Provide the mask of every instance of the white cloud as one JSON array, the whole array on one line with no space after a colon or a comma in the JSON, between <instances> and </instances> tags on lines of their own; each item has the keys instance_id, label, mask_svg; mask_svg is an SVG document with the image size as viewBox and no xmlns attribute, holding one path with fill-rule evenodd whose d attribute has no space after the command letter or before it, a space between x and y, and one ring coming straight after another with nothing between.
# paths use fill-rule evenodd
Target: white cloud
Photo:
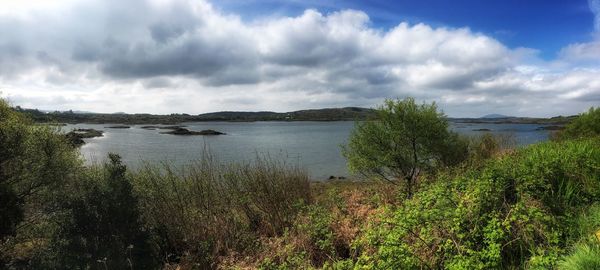
<instances>
[{"instance_id":1,"label":"white cloud","mask_svg":"<svg viewBox=\"0 0 600 270\"><path fill-rule=\"evenodd\" d=\"M565 61L589 63L598 65L600 62L600 40L584 43L579 43L571 44L561 50L560 55Z\"/></svg>"},{"instance_id":2,"label":"white cloud","mask_svg":"<svg viewBox=\"0 0 600 270\"><path fill-rule=\"evenodd\" d=\"M46 109L74 109L109 112L114 111L167 113L176 112L196 113L219 110L275 110L279 111L330 106L373 106L384 98L410 95L422 100L438 101L448 114L455 116L477 116L491 112L543 116L577 113L600 101L600 69L597 42L575 44L565 47L556 61L546 62L539 60L534 49L522 48L511 49L487 35L474 32L467 28L435 28L428 25L401 23L388 30L373 27L366 13L348 9L324 15L316 10L308 10L296 17L268 17L246 23L237 16L217 10L208 2L187 0L175 1L158 0L96 1L62 1L45 10L25 5L15 8L15 12L0 12L0 32L5 33L0 41L0 91L21 105ZM598 0L590 0L592 8Z\"/></svg>"}]
</instances>

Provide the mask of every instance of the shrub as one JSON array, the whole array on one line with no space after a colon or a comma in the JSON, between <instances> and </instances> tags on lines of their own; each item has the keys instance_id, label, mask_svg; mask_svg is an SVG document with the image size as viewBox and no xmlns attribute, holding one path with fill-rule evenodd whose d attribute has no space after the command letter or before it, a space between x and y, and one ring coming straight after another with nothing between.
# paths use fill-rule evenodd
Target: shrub
<instances>
[{"instance_id":1,"label":"shrub","mask_svg":"<svg viewBox=\"0 0 600 270\"><path fill-rule=\"evenodd\" d=\"M69 210L70 214L63 223L60 231L55 237L52 247L58 255L56 259L56 265L70 269L102 268L115 269L151 269L157 266L156 256L149 244L149 234L141 222L137 198L133 193L130 177L126 173L126 166L122 164L119 155L109 154L110 161L101 168L91 168L87 174L81 178L78 187L80 191L64 201L64 208Z\"/></svg>"},{"instance_id":2,"label":"shrub","mask_svg":"<svg viewBox=\"0 0 600 270\"><path fill-rule=\"evenodd\" d=\"M558 138L561 139L568 139L588 137L599 136L600 134L600 107L598 108L591 107L587 112L580 114L577 118L567 125L563 131L559 133Z\"/></svg>"},{"instance_id":3,"label":"shrub","mask_svg":"<svg viewBox=\"0 0 600 270\"><path fill-rule=\"evenodd\" d=\"M46 249L48 240L59 227L56 224L64 212L59 206L59 202L70 189L82 167L78 152L67 143L64 137L56 129L46 126L36 126L28 119L10 108L6 102L0 99L0 263L3 267L32 268L31 261Z\"/></svg>"},{"instance_id":4,"label":"shrub","mask_svg":"<svg viewBox=\"0 0 600 270\"><path fill-rule=\"evenodd\" d=\"M555 265L559 255L578 234L572 232L575 215L600 198L600 142L596 140L587 140L558 143L544 143L520 150L515 154L491 161L481 169L474 169L452 179L440 179L433 185L418 193L368 234L369 244L379 247L375 253L361 256L361 264L387 269L431 268L466 269L515 268L524 266L550 268Z\"/></svg>"},{"instance_id":5,"label":"shrub","mask_svg":"<svg viewBox=\"0 0 600 270\"><path fill-rule=\"evenodd\" d=\"M80 165L77 152L67 144L64 138L54 129L48 127L31 125L31 121L12 110L4 101L0 99L0 191L2 195L0 202L0 241L3 237L15 234L15 226L25 219L30 218L24 212L27 204L44 205L53 196L57 195L58 188L66 184L74 175ZM40 208L39 210L48 210Z\"/></svg>"}]
</instances>

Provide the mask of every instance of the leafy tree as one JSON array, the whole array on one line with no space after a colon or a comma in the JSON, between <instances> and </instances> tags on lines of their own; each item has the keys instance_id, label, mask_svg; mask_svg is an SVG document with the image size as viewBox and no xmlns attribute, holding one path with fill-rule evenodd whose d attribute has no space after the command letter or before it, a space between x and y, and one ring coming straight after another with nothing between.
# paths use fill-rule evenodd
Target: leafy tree
<instances>
[{"instance_id":1,"label":"leafy tree","mask_svg":"<svg viewBox=\"0 0 600 270\"><path fill-rule=\"evenodd\" d=\"M393 183L403 180L408 198L412 197L419 175L424 171L429 170L441 165L451 165L465 158L467 144L455 134L448 130L448 123L444 114L439 112L435 103L418 105L413 98L407 98L403 100L386 100L383 106L377 109L377 119L374 121L358 122L349 139L348 145L343 148L343 154L347 158L351 171L359 172L368 176L375 176Z\"/></svg>"},{"instance_id":2,"label":"leafy tree","mask_svg":"<svg viewBox=\"0 0 600 270\"><path fill-rule=\"evenodd\" d=\"M32 125L31 121L9 107L5 101L0 100L0 239L14 234L18 224L24 220L42 216L41 214L52 212L50 200L61 190L59 188L72 179L75 171L80 164L77 151L66 143L64 136L60 135L56 130L49 127ZM29 217L24 214L26 205L37 205L36 215Z\"/></svg>"},{"instance_id":3,"label":"leafy tree","mask_svg":"<svg viewBox=\"0 0 600 270\"><path fill-rule=\"evenodd\" d=\"M566 126L565 130L563 130L559 136L560 138L567 139L598 136L600 135L600 107L597 108L591 107L588 112L580 114L579 117L574 120Z\"/></svg>"}]
</instances>

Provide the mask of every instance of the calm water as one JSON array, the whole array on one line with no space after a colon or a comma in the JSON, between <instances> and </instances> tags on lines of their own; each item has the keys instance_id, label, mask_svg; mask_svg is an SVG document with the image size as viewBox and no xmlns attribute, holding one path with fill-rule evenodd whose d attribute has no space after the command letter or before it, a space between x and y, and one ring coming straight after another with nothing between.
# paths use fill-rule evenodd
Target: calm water
<instances>
[{"instance_id":1,"label":"calm water","mask_svg":"<svg viewBox=\"0 0 600 270\"><path fill-rule=\"evenodd\" d=\"M200 158L205 149L209 149L212 155L221 161L249 162L258 154L267 154L274 158L283 159L287 162L297 164L306 169L314 179L323 179L331 175L340 176L348 176L345 160L341 154L340 145L344 145L355 123L348 121L334 122L205 122L185 123L188 129L197 131L211 128L228 134L220 136L180 136L161 134L164 130L151 130L141 129L141 124L128 129L114 129L104 128L110 124L85 124L69 125L63 128L68 131L74 128L92 128L105 131L104 137L86 139L87 143L81 148L81 152L88 163L102 162L109 152L120 154L127 165L134 168L139 167L143 161L153 162L170 161L181 165ZM517 124L471 124L453 123L451 128L460 133L473 135L481 133L473 129L489 129L496 133L513 134L519 144L524 145L546 140L549 132L535 130L541 125Z\"/></svg>"}]
</instances>

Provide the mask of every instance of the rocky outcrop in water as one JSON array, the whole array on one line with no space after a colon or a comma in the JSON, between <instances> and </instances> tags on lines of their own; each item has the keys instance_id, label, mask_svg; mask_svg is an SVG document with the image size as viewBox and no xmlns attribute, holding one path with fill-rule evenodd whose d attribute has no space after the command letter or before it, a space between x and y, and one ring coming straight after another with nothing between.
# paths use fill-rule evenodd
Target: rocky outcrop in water
<instances>
[{"instance_id":1,"label":"rocky outcrop in water","mask_svg":"<svg viewBox=\"0 0 600 270\"><path fill-rule=\"evenodd\" d=\"M129 129L130 127L131 126L121 125L118 125L114 126L109 126L105 128L116 129Z\"/></svg>"},{"instance_id":2,"label":"rocky outcrop in water","mask_svg":"<svg viewBox=\"0 0 600 270\"><path fill-rule=\"evenodd\" d=\"M162 134L181 135L225 135L225 133L217 131L211 129L199 131L191 131L185 128L183 128L179 127L179 128L174 129L171 131L165 132L161 132Z\"/></svg>"},{"instance_id":3,"label":"rocky outcrop in water","mask_svg":"<svg viewBox=\"0 0 600 270\"><path fill-rule=\"evenodd\" d=\"M149 126L143 126L139 128L151 130L160 129L171 129L173 130L186 127L186 126L181 125L163 126L147 125Z\"/></svg>"},{"instance_id":4,"label":"rocky outcrop in water","mask_svg":"<svg viewBox=\"0 0 600 270\"><path fill-rule=\"evenodd\" d=\"M84 144L86 142L82 139L98 137L102 137L103 135L103 131L96 130L94 129L76 129L66 134L65 135L69 142L74 146L78 147Z\"/></svg>"}]
</instances>

